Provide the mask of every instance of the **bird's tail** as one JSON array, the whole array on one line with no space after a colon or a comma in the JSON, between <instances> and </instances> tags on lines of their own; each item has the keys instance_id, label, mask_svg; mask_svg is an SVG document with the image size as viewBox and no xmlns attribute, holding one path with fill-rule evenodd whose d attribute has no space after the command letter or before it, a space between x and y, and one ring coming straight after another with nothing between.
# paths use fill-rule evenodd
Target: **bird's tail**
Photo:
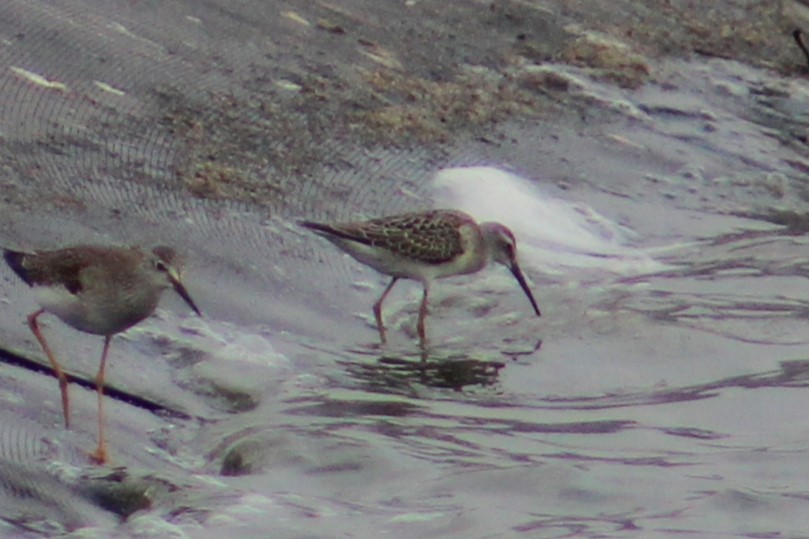
<instances>
[{"instance_id":1,"label":"bird's tail","mask_svg":"<svg viewBox=\"0 0 809 539\"><path fill-rule=\"evenodd\" d=\"M10 268L24 281L31 286L29 271L24 265L24 258L29 254L8 249L3 249L3 257Z\"/></svg>"},{"instance_id":2,"label":"bird's tail","mask_svg":"<svg viewBox=\"0 0 809 539\"><path fill-rule=\"evenodd\" d=\"M337 242L344 240L360 243L371 243L368 239L361 234L357 234L354 230L347 226L339 224L322 223L307 221L299 221L298 224L313 231L332 242Z\"/></svg>"},{"instance_id":3,"label":"bird's tail","mask_svg":"<svg viewBox=\"0 0 809 539\"><path fill-rule=\"evenodd\" d=\"M328 224L309 221L303 220L298 221L298 223L301 226L318 232L329 233L331 232L331 228Z\"/></svg>"}]
</instances>

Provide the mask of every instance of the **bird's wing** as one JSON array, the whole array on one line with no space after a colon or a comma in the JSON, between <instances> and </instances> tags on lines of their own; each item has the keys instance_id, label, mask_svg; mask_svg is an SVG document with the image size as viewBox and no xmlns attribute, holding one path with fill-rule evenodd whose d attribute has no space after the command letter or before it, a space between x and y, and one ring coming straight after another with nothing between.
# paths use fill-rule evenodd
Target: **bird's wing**
<instances>
[{"instance_id":1,"label":"bird's wing","mask_svg":"<svg viewBox=\"0 0 809 539\"><path fill-rule=\"evenodd\" d=\"M88 268L98 264L100 259L104 263L111 253L107 249L90 246L82 246L50 251L43 251L32 253L24 253L12 251L6 251L4 256L10 267L30 286L63 285L70 293L77 294L85 288L86 284L85 274Z\"/></svg>"},{"instance_id":2,"label":"bird's wing","mask_svg":"<svg viewBox=\"0 0 809 539\"><path fill-rule=\"evenodd\" d=\"M359 222L338 223L330 224L305 222L300 224L323 234L327 237L332 236L338 239L352 241L375 247L383 248L397 255L435 264L450 262L463 253L463 245L459 226L475 223L469 216L461 212L442 210L411 213Z\"/></svg>"}]
</instances>

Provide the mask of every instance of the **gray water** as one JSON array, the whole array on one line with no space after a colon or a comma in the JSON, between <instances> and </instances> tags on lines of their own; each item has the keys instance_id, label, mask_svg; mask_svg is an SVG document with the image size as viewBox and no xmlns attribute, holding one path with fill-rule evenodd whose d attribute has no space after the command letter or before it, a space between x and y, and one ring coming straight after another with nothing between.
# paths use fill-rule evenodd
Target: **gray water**
<instances>
[{"instance_id":1,"label":"gray water","mask_svg":"<svg viewBox=\"0 0 809 539\"><path fill-rule=\"evenodd\" d=\"M326 92L335 74L316 62L332 44L348 71L415 61L400 51L356 42L402 6L302 6L272 3L221 6L12 2L0 9L2 15L3 198L0 204L0 244L41 248L80 242L171 242L188 255L185 282L206 316L197 319L178 298L165 297L156 316L113 340L109 385L156 403L161 413L109 396L106 410L113 469L95 469L86 461L95 439L95 392L72 384L73 429L64 430L55 379L14 365L0 363L0 535L11 537L455 537L807 537L808 440L805 422L809 360L806 232L806 78L726 58L646 57L651 74L642 84L618 84L602 71L558 60L516 67L516 75L558 82L541 90L557 102L542 116L513 114L445 140L428 125L421 134L390 132L407 140L401 147L360 142L344 132L329 141L320 114L336 113L331 100L315 111L297 92L313 92L312 71ZM414 329L421 289L416 283L399 283L384 305L391 343L381 348L370 309L387 280L294 224L297 218L361 218L433 206L462 208L482 219L500 219L516 233L521 262L544 314L538 319L509 273L498 267L437 283L432 295L427 362L422 362ZM29 290L6 268L0 268L0 343L3 349L43 361L24 319L35 307ZM77 333L51 317L44 331L69 372L92 381L101 349L100 338ZM506 3L531 13L495 20L507 36L520 21L570 22L551 5ZM437 24L457 23L450 10L435 15ZM417 2L408 13L426 17L429 6ZM482 88L495 71L480 74Z\"/></svg>"}]
</instances>

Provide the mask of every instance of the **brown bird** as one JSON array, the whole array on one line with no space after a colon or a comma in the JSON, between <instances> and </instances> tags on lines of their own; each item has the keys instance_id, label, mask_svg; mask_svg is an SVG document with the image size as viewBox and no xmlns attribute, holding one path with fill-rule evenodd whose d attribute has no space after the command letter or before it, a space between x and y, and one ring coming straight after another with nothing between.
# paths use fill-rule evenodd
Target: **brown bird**
<instances>
[{"instance_id":1,"label":"brown bird","mask_svg":"<svg viewBox=\"0 0 809 539\"><path fill-rule=\"evenodd\" d=\"M382 302L400 278L419 280L423 286L423 297L420 307L417 328L422 348L426 345L425 319L427 314L429 289L433 280L444 277L474 273L482 269L492 260L509 268L528 298L537 316L540 316L540 310L517 262L516 241L512 232L502 224L493 222L479 224L468 214L455 210L430 210L357 222L333 223L300 222L301 226L314 230L360 262L393 277L373 307L381 342L386 343L386 331L382 318Z\"/></svg>"},{"instance_id":2,"label":"brown bird","mask_svg":"<svg viewBox=\"0 0 809 539\"><path fill-rule=\"evenodd\" d=\"M96 380L98 400L98 447L91 457L99 464L108 462L104 433L103 394L105 369L110 342L114 334L122 332L151 315L155 310L162 292L171 286L197 314L201 313L180 281L179 265L175 251L162 245L146 251L136 247L110 247L91 245L81 245L63 249L30 253L4 249L4 258L13 271L34 290L41 308L28 316L28 324L51 364L59 381L65 425L69 428L70 412L67 378L53 354L38 325L37 318L46 311L54 314L71 327L83 332L104 336L104 344Z\"/></svg>"}]
</instances>

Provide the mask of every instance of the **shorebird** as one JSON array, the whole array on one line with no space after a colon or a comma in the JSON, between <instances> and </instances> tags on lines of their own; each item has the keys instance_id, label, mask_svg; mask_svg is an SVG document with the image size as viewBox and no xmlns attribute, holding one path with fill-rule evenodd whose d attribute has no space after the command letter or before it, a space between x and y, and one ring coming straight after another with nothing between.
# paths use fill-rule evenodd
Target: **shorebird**
<instances>
[{"instance_id":1,"label":"shorebird","mask_svg":"<svg viewBox=\"0 0 809 539\"><path fill-rule=\"evenodd\" d=\"M423 294L418 317L417 330L422 348L426 345L425 319L427 314L429 290L433 281L438 278L474 273L482 269L492 260L508 267L527 296L537 316L540 316L540 310L517 262L515 237L509 229L500 223L490 222L479 224L469 215L461 211L444 209L410 213L358 222L324 223L301 221L300 225L315 231L360 262L393 277L373 307L381 342L386 344L386 331L382 317L382 302L400 278L420 281L423 286Z\"/></svg>"},{"instance_id":2,"label":"shorebird","mask_svg":"<svg viewBox=\"0 0 809 539\"><path fill-rule=\"evenodd\" d=\"M67 377L53 354L38 325L37 318L45 312L53 313L68 325L82 332L104 336L104 344L96 380L98 403L98 447L91 456L99 465L108 462L104 433L103 392L106 361L112 337L138 323L154 313L163 290L172 287L197 314L202 315L181 282L177 255L171 247L160 246L145 251L138 248L81 245L57 250L28 253L4 249L4 258L12 270L34 290L40 309L28 315L28 325L44 351L59 381L65 425L70 427L70 412Z\"/></svg>"}]
</instances>

